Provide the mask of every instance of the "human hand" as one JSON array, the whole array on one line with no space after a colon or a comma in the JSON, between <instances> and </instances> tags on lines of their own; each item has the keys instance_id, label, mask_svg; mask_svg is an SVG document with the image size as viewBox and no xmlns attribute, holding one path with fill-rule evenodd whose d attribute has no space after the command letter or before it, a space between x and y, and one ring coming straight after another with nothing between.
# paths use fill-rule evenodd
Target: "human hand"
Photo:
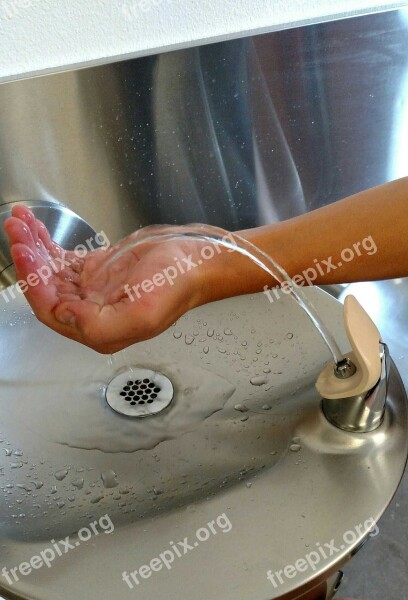
<instances>
[{"instance_id":1,"label":"human hand","mask_svg":"<svg viewBox=\"0 0 408 600\"><path fill-rule=\"evenodd\" d=\"M101 353L114 353L134 343L151 338L165 330L187 311L213 298L204 293L208 267L188 268L192 261L197 266L201 242L190 239L177 239L158 244L148 242L126 252L113 265L109 263L110 258L124 242L110 248L91 251L81 259L73 252L68 252L52 241L49 232L27 207L19 206L13 208L12 215L5 224L18 279L25 282L33 281L33 275L49 267L50 277L45 281L36 277L37 285L24 285L24 293L38 319L56 332L92 348ZM163 272L176 261L185 267L185 272L177 276L172 282L166 281L160 285L154 285L147 294L141 290L140 283ZM63 267L57 272L51 267L57 263ZM138 293L132 293L132 287L139 284Z\"/></svg>"}]
</instances>

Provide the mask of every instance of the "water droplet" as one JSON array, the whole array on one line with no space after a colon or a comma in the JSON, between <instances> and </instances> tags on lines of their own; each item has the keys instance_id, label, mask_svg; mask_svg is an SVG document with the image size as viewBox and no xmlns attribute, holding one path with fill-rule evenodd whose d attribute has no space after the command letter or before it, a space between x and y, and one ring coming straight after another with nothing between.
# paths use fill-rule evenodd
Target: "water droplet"
<instances>
[{"instance_id":1,"label":"water droplet","mask_svg":"<svg viewBox=\"0 0 408 600\"><path fill-rule=\"evenodd\" d=\"M209 352L209 346L205 346L203 349L203 352L206 354L210 353Z\"/></svg>"},{"instance_id":2,"label":"water droplet","mask_svg":"<svg viewBox=\"0 0 408 600\"><path fill-rule=\"evenodd\" d=\"M236 411L244 413L244 412L248 412L248 408L243 404L236 404L234 407L234 408Z\"/></svg>"},{"instance_id":3,"label":"water droplet","mask_svg":"<svg viewBox=\"0 0 408 600\"><path fill-rule=\"evenodd\" d=\"M15 486L26 491L27 492L31 492L32 490L32 488L25 484L18 484Z\"/></svg>"},{"instance_id":4,"label":"water droplet","mask_svg":"<svg viewBox=\"0 0 408 600\"><path fill-rule=\"evenodd\" d=\"M32 482L35 487L36 490L38 490L42 488L44 484L42 483L44 482L38 481L34 481Z\"/></svg>"},{"instance_id":5,"label":"water droplet","mask_svg":"<svg viewBox=\"0 0 408 600\"><path fill-rule=\"evenodd\" d=\"M93 504L99 503L104 497L103 494L99 494L99 495L92 497L90 501Z\"/></svg>"},{"instance_id":6,"label":"water droplet","mask_svg":"<svg viewBox=\"0 0 408 600\"><path fill-rule=\"evenodd\" d=\"M252 483L251 482L247 482L246 485L247 488L251 488L252 487Z\"/></svg>"},{"instance_id":7,"label":"water droplet","mask_svg":"<svg viewBox=\"0 0 408 600\"><path fill-rule=\"evenodd\" d=\"M66 470L59 470L54 474L55 478L59 481L62 481L68 475L68 471Z\"/></svg>"},{"instance_id":8,"label":"water droplet","mask_svg":"<svg viewBox=\"0 0 408 600\"><path fill-rule=\"evenodd\" d=\"M57 492L57 488L56 486L52 486L50 493L52 494L56 494Z\"/></svg>"},{"instance_id":9,"label":"water droplet","mask_svg":"<svg viewBox=\"0 0 408 600\"><path fill-rule=\"evenodd\" d=\"M293 333L289 332L289 334L288 332L286 336L287 338L288 339L293 339L294 336Z\"/></svg>"},{"instance_id":10,"label":"water droplet","mask_svg":"<svg viewBox=\"0 0 408 600\"><path fill-rule=\"evenodd\" d=\"M18 449L13 452L14 456L20 457L23 456L23 451Z\"/></svg>"},{"instance_id":11,"label":"water droplet","mask_svg":"<svg viewBox=\"0 0 408 600\"><path fill-rule=\"evenodd\" d=\"M213 337L214 335L214 329L208 329L207 332L207 336L209 337Z\"/></svg>"},{"instance_id":12,"label":"water droplet","mask_svg":"<svg viewBox=\"0 0 408 600\"><path fill-rule=\"evenodd\" d=\"M12 450L4 448L5 453L5 457L6 456L8 457L12 455Z\"/></svg>"},{"instance_id":13,"label":"water droplet","mask_svg":"<svg viewBox=\"0 0 408 600\"><path fill-rule=\"evenodd\" d=\"M187 345L191 345L194 341L194 337L190 335L186 335L185 338L185 342Z\"/></svg>"},{"instance_id":14,"label":"water droplet","mask_svg":"<svg viewBox=\"0 0 408 600\"><path fill-rule=\"evenodd\" d=\"M266 376L258 376L250 379L250 383L255 386L261 386L267 383L267 381L268 381Z\"/></svg>"},{"instance_id":15,"label":"water droplet","mask_svg":"<svg viewBox=\"0 0 408 600\"><path fill-rule=\"evenodd\" d=\"M82 489L84 485L84 480L83 478L79 478L77 479L72 481L72 485L78 489Z\"/></svg>"},{"instance_id":16,"label":"water droplet","mask_svg":"<svg viewBox=\"0 0 408 600\"><path fill-rule=\"evenodd\" d=\"M118 486L118 482L116 478L116 474L113 470L109 470L107 471L102 473L101 476L102 481L105 488L109 489L110 488L114 488Z\"/></svg>"},{"instance_id":17,"label":"water droplet","mask_svg":"<svg viewBox=\"0 0 408 600\"><path fill-rule=\"evenodd\" d=\"M262 406L262 409L266 411L271 410L271 406L267 404L266 404Z\"/></svg>"},{"instance_id":18,"label":"water droplet","mask_svg":"<svg viewBox=\"0 0 408 600\"><path fill-rule=\"evenodd\" d=\"M290 451L295 452L299 452L301 450L301 446L298 444L291 444L290 447Z\"/></svg>"},{"instance_id":19,"label":"water droplet","mask_svg":"<svg viewBox=\"0 0 408 600\"><path fill-rule=\"evenodd\" d=\"M23 463L21 462L17 462L19 463L11 463L11 465L10 465L12 469L17 469L23 467Z\"/></svg>"},{"instance_id":20,"label":"water droplet","mask_svg":"<svg viewBox=\"0 0 408 600\"><path fill-rule=\"evenodd\" d=\"M58 501L57 504L58 508L62 509L65 505L65 502L61 501Z\"/></svg>"},{"instance_id":21,"label":"water droplet","mask_svg":"<svg viewBox=\"0 0 408 600\"><path fill-rule=\"evenodd\" d=\"M178 331L176 331L173 333L173 337L176 339L180 339L182 336L182 332Z\"/></svg>"},{"instance_id":22,"label":"water droplet","mask_svg":"<svg viewBox=\"0 0 408 600\"><path fill-rule=\"evenodd\" d=\"M243 416L240 420L242 422L244 422L248 420L249 419L248 415Z\"/></svg>"},{"instance_id":23,"label":"water droplet","mask_svg":"<svg viewBox=\"0 0 408 600\"><path fill-rule=\"evenodd\" d=\"M230 329L224 329L224 334L228 336L232 335L232 330Z\"/></svg>"}]
</instances>

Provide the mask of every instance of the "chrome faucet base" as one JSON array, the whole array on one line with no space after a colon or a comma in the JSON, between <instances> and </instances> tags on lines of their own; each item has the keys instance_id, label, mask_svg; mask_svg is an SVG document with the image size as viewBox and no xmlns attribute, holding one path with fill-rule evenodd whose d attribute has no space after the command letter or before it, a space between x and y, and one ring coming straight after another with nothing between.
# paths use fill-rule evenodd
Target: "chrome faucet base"
<instances>
[{"instance_id":1,"label":"chrome faucet base","mask_svg":"<svg viewBox=\"0 0 408 600\"><path fill-rule=\"evenodd\" d=\"M366 433L376 430L381 424L383 420L385 411L387 393L387 389L390 367L390 358L388 348L385 343L380 343L381 370L381 374L380 378L374 387L366 393L347 398L331 399L323 398L322 405L323 412L328 421L335 426L344 431Z\"/></svg>"}]
</instances>

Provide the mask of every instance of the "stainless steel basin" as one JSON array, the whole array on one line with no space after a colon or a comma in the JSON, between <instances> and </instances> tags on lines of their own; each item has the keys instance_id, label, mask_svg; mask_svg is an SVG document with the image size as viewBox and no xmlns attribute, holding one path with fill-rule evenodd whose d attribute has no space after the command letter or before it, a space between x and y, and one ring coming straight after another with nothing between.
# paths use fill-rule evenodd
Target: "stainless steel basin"
<instances>
[{"instance_id":1,"label":"stainless steel basin","mask_svg":"<svg viewBox=\"0 0 408 600\"><path fill-rule=\"evenodd\" d=\"M55 334L37 322L24 300L1 309L0 429L2 436L0 529L2 562L9 570L50 546L50 540L72 539L75 548L52 561L52 572L45 566L9 585L2 575L0 592L6 597L47 599L81 597L93 598L108 597L168 598L270 599L312 587L335 571L370 533L366 521L379 518L399 484L408 452L406 398L398 374L393 369L385 422L372 434L350 434L337 429L325 421L314 383L328 357L326 348L297 304L287 297L273 304L262 294L215 303L189 313L160 337L131 347L110 360ZM116 374L133 366L150 368L164 373L174 384L174 400L163 413L143 419L133 419L116 414L105 401L105 388ZM134 571L185 537L196 540L196 531L225 514L232 528L211 536L168 568L130 588L121 576ZM319 566L275 587L267 578L267 570L278 571L333 539L338 543L338 552L319 561ZM332 297L317 289L307 292L346 350L340 305ZM86 543L79 540L78 531L107 514L116 529L109 535L95 535ZM361 526L350 544L339 544L345 533Z\"/></svg>"}]
</instances>

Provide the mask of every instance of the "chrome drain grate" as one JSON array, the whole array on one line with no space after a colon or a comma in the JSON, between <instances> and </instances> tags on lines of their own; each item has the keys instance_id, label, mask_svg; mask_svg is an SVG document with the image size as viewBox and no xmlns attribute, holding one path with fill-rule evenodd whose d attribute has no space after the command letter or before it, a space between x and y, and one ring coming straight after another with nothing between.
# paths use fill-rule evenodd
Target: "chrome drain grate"
<instances>
[{"instance_id":1,"label":"chrome drain grate","mask_svg":"<svg viewBox=\"0 0 408 600\"><path fill-rule=\"evenodd\" d=\"M171 403L174 393L172 383L166 376L161 373L145 369L133 368L116 376L109 384L106 390L106 400L110 407L117 412L124 415L134 417L145 417L157 414L166 408Z\"/></svg>"},{"instance_id":2,"label":"chrome drain grate","mask_svg":"<svg viewBox=\"0 0 408 600\"><path fill-rule=\"evenodd\" d=\"M120 393L120 396L124 397L125 401L130 402L130 405L134 406L135 405L152 404L157 397L161 390L150 378L144 378L146 379L129 380Z\"/></svg>"}]
</instances>

